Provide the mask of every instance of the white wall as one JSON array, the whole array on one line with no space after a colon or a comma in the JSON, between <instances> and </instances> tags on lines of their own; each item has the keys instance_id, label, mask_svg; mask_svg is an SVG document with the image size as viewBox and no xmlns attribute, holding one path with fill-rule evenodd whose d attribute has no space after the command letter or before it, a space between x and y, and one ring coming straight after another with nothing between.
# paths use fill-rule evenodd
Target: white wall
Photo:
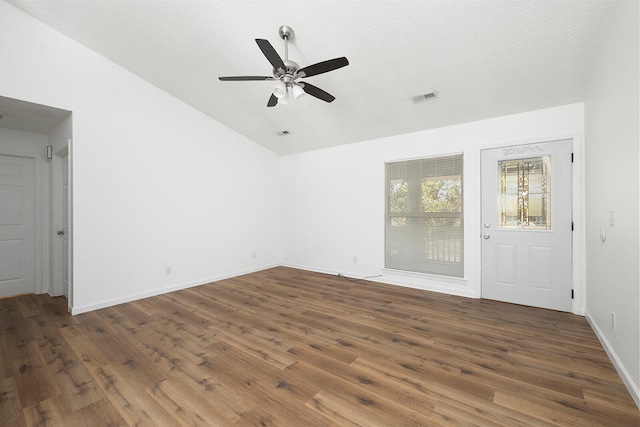
<instances>
[{"instance_id":1,"label":"white wall","mask_svg":"<svg viewBox=\"0 0 640 427\"><path fill-rule=\"evenodd\" d=\"M3 57L0 72L0 95L73 111L72 169L74 284L73 309L75 313L259 269L279 263L280 243L278 193L278 157L263 148L5 3L0 0L0 51ZM172 266L173 275L165 275L165 266Z\"/></svg>"},{"instance_id":2,"label":"white wall","mask_svg":"<svg viewBox=\"0 0 640 427\"><path fill-rule=\"evenodd\" d=\"M583 104L576 104L369 141L283 157L281 175L282 195L283 261L285 265L306 269L356 277L384 274L376 279L384 282L474 297L480 297L480 149L503 145L546 141L564 137L576 137L574 150L579 150L584 129ZM384 263L384 163L389 161L464 152L465 280L447 281L415 275L398 275L382 270ZM574 311L580 312L579 304ZM354 255L358 262L353 262Z\"/></svg>"},{"instance_id":3,"label":"white wall","mask_svg":"<svg viewBox=\"0 0 640 427\"><path fill-rule=\"evenodd\" d=\"M21 156L32 158L34 162L35 184L35 220L34 229L36 257L35 262L35 293L44 293L48 291L50 286L49 261L49 195L49 164L46 160L46 147L48 143L48 136L44 134L0 128L0 154Z\"/></svg>"},{"instance_id":4,"label":"white wall","mask_svg":"<svg viewBox=\"0 0 640 427\"><path fill-rule=\"evenodd\" d=\"M640 407L640 393L639 291L640 287L639 262L639 126L639 35L638 22L639 13L637 1L624 1L615 11L608 36L603 42L602 51L594 70L585 104L586 212L587 316ZM600 241L600 228L607 232L606 243ZM616 328L611 327L611 313L616 315ZM610 211L614 216L614 225L610 226Z\"/></svg>"},{"instance_id":5,"label":"white wall","mask_svg":"<svg viewBox=\"0 0 640 427\"><path fill-rule=\"evenodd\" d=\"M72 138L73 131L72 124L72 114L70 114L65 118L48 134L49 140L48 144L53 147L53 153L58 153L66 147L68 143L68 140Z\"/></svg>"}]
</instances>

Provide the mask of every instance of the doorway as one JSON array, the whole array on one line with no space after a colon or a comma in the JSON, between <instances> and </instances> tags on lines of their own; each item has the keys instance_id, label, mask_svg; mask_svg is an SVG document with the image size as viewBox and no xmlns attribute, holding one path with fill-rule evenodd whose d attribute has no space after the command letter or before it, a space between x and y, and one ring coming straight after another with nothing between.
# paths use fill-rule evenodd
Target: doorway
<instances>
[{"instance_id":1,"label":"doorway","mask_svg":"<svg viewBox=\"0 0 640 427\"><path fill-rule=\"evenodd\" d=\"M72 121L70 111L16 99L0 96L0 164L0 231L0 285L11 283L0 296L8 296L26 293L48 293L53 296L66 295L72 307L71 265L72 261L69 234L71 229L69 221L55 222L54 216L70 218L70 181L69 176L70 160L65 162L64 155L71 152ZM17 171L20 167L25 170L24 176L31 176L32 183L18 180ZM15 287L18 281L27 282L33 275L32 286ZM56 234L58 225L66 227L63 239ZM32 165L16 164L16 159L27 159ZM56 251L56 242L61 242L60 249ZM60 268L56 267L58 255ZM25 216L24 221L16 218ZM30 224L31 231L25 231Z\"/></svg>"},{"instance_id":2,"label":"doorway","mask_svg":"<svg viewBox=\"0 0 640 427\"><path fill-rule=\"evenodd\" d=\"M564 140L543 143L483 150L481 155L482 253L482 298L563 311L571 311L572 307L572 140Z\"/></svg>"}]
</instances>

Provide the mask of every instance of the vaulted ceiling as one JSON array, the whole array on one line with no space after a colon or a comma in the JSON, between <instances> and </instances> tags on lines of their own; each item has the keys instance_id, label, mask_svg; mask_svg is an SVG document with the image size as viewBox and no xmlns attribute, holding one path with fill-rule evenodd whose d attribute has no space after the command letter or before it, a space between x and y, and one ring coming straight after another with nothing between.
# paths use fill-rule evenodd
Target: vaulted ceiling
<instances>
[{"instance_id":1,"label":"vaulted ceiling","mask_svg":"<svg viewBox=\"0 0 640 427\"><path fill-rule=\"evenodd\" d=\"M275 3L261 0L172 1L112 0L6 0L27 13L274 152L283 155L583 101L588 79L615 1L530 0L525 1L497 0L281 0ZM346 55L351 65L328 73L310 77L306 80L337 97L331 104L307 95L287 105L266 106L275 82L270 81L220 82L218 76L249 75L270 76L273 69L258 47L255 38L268 39L283 58L285 49L277 31L283 23L296 31L289 45L288 57L303 66ZM437 97L415 105L410 97L436 91Z\"/></svg>"}]
</instances>

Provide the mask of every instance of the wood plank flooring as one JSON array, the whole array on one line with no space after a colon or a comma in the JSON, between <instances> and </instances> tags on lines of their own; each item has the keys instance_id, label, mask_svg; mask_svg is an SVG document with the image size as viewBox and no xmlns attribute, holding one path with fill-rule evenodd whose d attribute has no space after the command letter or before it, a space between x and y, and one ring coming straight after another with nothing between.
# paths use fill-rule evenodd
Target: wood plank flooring
<instances>
[{"instance_id":1,"label":"wood plank flooring","mask_svg":"<svg viewBox=\"0 0 640 427\"><path fill-rule=\"evenodd\" d=\"M639 412L585 319L575 315L484 300L475 300L325 275L281 267L71 317L64 299L30 295L0 301L0 426L506 426L639 426Z\"/></svg>"}]
</instances>

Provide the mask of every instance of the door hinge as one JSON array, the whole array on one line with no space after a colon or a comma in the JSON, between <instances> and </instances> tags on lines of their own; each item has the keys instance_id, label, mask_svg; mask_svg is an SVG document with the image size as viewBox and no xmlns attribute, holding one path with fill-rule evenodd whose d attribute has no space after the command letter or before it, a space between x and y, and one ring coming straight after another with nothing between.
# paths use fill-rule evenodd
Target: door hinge
<instances>
[{"instance_id":1,"label":"door hinge","mask_svg":"<svg viewBox=\"0 0 640 427\"><path fill-rule=\"evenodd\" d=\"M572 288L571 293L571 299L574 299L574 291Z\"/></svg>"},{"instance_id":2,"label":"door hinge","mask_svg":"<svg viewBox=\"0 0 640 427\"><path fill-rule=\"evenodd\" d=\"M574 154L572 151L571 156L571 163L574 163Z\"/></svg>"},{"instance_id":3,"label":"door hinge","mask_svg":"<svg viewBox=\"0 0 640 427\"><path fill-rule=\"evenodd\" d=\"M571 231L574 231L574 223L572 220L571 225Z\"/></svg>"}]
</instances>

